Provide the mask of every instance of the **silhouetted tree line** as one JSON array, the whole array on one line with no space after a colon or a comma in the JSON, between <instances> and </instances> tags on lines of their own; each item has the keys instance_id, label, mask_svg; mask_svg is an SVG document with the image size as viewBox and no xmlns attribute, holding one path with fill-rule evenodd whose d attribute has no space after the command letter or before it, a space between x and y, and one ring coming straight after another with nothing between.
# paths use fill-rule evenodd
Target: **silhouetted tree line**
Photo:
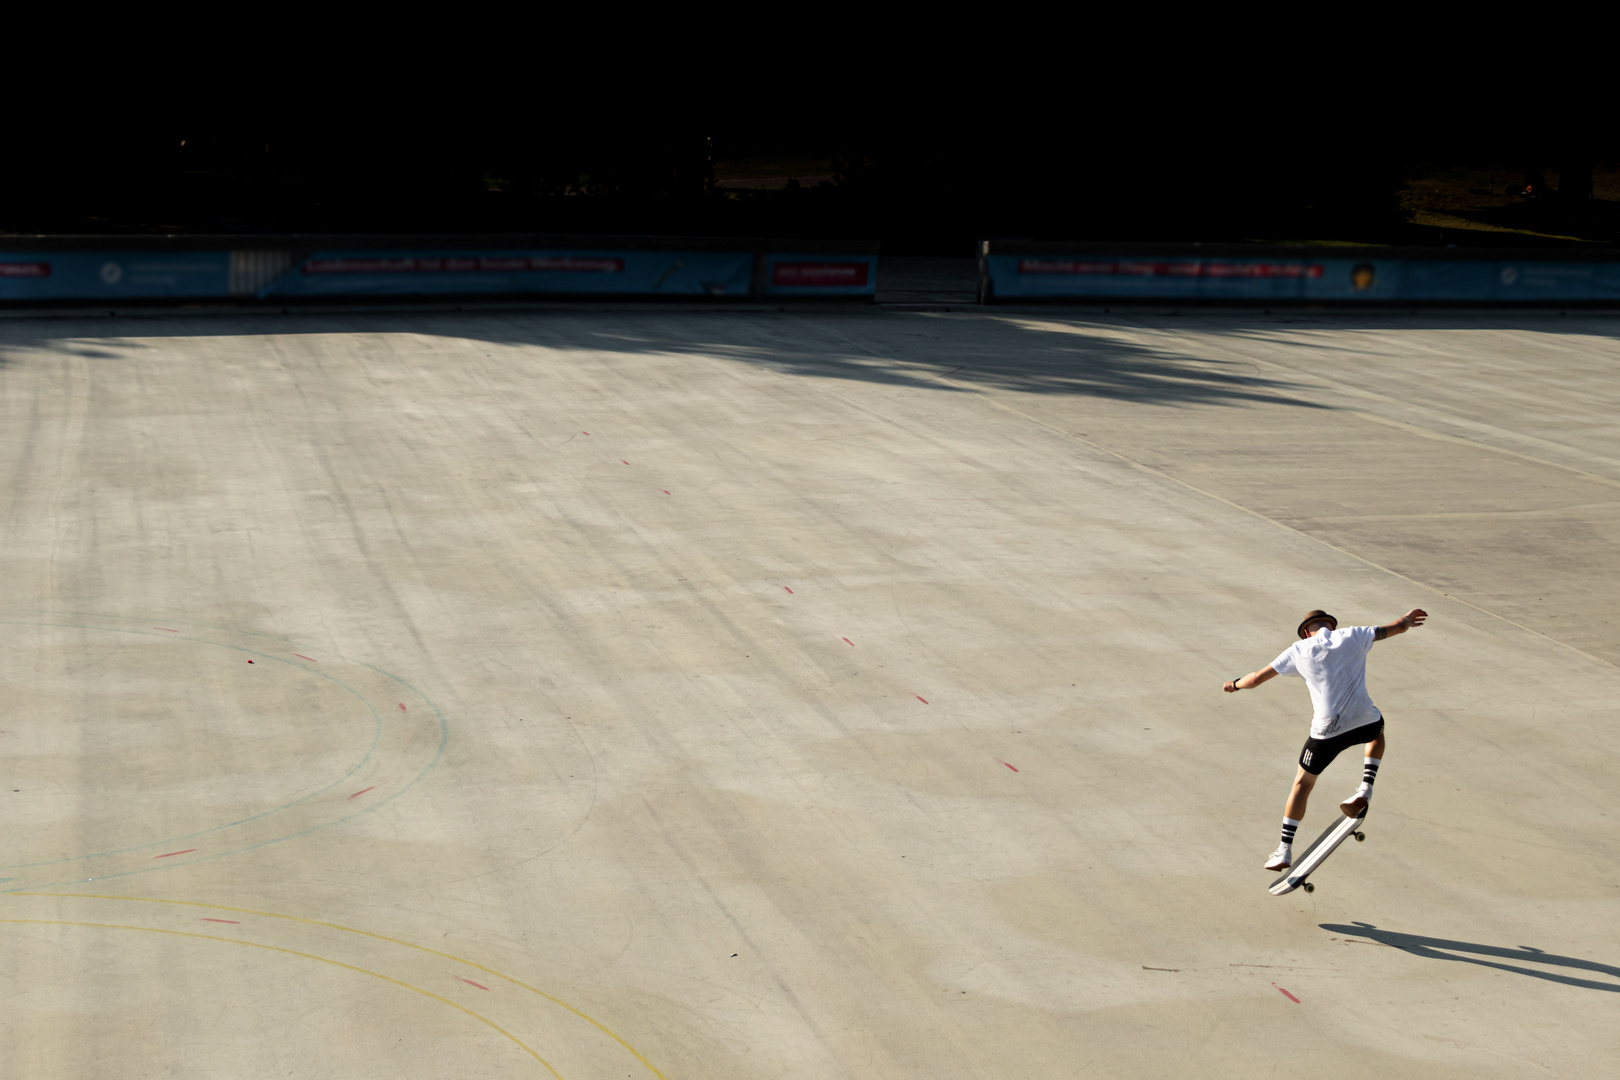
<instances>
[{"instance_id":1,"label":"silhouetted tree line","mask_svg":"<svg viewBox=\"0 0 1620 1080\"><path fill-rule=\"evenodd\" d=\"M1593 166L1620 156L1620 142L1601 133L1516 129L1432 138L1421 123L1311 125L1294 118L1162 119L1143 113L1006 120L993 109L935 122L883 122L841 110L776 117L767 111L706 121L604 116L582 118L507 108L383 120L360 113L337 119L174 119L21 123L0 134L8 167L0 172L0 229L10 232L575 232L876 237L895 250L963 250L976 236L1215 241L1318 237L1376 242L1439 242L1432 232L1406 225L1397 196L1414 169L1440 161L1514 169L1531 195L1567 207L1591 199ZM715 187L715 159L774 155L814 156L831 162L832 182L789 191L735 192Z\"/></svg>"}]
</instances>

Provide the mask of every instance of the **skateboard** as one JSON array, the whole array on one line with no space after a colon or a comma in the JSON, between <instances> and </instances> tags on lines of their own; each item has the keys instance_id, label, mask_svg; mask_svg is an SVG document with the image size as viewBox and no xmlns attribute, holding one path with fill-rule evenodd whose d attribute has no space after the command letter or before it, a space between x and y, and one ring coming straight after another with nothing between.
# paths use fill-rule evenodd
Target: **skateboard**
<instances>
[{"instance_id":1,"label":"skateboard","mask_svg":"<svg viewBox=\"0 0 1620 1080\"><path fill-rule=\"evenodd\" d=\"M1307 880L1310 874L1321 865L1336 848L1352 835L1358 841L1365 841L1365 833L1360 829L1368 812L1364 809L1359 816L1352 818L1343 815L1311 844L1283 875L1275 880L1269 887L1269 892L1274 895L1284 895L1301 887L1308 892L1314 891L1314 884Z\"/></svg>"}]
</instances>

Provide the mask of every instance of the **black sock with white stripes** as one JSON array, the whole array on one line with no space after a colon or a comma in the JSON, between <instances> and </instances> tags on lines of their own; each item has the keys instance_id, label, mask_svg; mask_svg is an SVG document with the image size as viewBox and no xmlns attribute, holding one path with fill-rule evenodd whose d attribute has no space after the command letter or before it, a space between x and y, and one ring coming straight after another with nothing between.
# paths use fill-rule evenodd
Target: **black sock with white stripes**
<instances>
[{"instance_id":1,"label":"black sock with white stripes","mask_svg":"<svg viewBox=\"0 0 1620 1080\"><path fill-rule=\"evenodd\" d=\"M1296 831L1301 821L1292 818L1284 817L1281 833L1281 843L1285 846L1291 847Z\"/></svg>"}]
</instances>

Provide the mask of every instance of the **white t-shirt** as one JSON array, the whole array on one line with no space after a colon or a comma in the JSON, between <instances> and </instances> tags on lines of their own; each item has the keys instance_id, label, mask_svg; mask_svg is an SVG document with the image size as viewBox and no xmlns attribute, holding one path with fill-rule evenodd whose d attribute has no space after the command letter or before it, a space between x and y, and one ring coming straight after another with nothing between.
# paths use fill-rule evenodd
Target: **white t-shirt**
<instances>
[{"instance_id":1,"label":"white t-shirt","mask_svg":"<svg viewBox=\"0 0 1620 1080\"><path fill-rule=\"evenodd\" d=\"M1381 713L1369 698L1365 685L1365 657L1376 640L1374 626L1355 626L1319 632L1292 645L1269 665L1281 675L1296 675L1305 679L1314 707L1314 715L1310 733L1314 739L1330 738L1381 719Z\"/></svg>"}]
</instances>

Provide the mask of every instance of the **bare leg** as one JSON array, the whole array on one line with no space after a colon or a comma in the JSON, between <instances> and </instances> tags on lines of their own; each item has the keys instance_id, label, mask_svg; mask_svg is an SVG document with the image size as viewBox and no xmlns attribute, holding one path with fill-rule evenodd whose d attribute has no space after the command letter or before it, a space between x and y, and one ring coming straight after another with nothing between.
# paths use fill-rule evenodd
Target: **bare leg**
<instances>
[{"instance_id":1,"label":"bare leg","mask_svg":"<svg viewBox=\"0 0 1620 1080\"><path fill-rule=\"evenodd\" d=\"M1300 766L1292 788L1285 804L1285 817L1298 821L1304 818L1309 796L1318 778Z\"/></svg>"},{"instance_id":2,"label":"bare leg","mask_svg":"<svg viewBox=\"0 0 1620 1080\"><path fill-rule=\"evenodd\" d=\"M1377 759L1381 759L1383 757L1386 745L1385 734L1381 731L1377 737L1372 742L1368 743L1365 749L1365 756Z\"/></svg>"}]
</instances>

